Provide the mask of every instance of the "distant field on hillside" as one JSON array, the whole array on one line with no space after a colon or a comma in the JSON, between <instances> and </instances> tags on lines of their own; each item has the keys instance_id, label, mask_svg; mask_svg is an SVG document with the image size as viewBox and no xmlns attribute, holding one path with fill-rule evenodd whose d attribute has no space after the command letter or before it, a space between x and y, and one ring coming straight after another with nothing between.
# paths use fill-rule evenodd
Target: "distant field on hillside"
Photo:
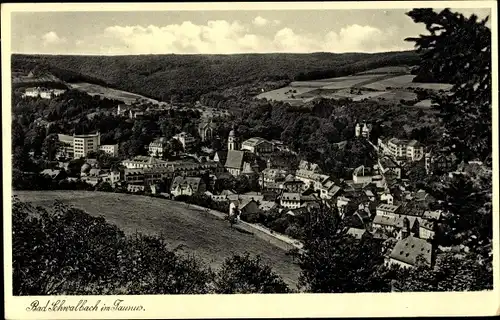
<instances>
[{"instance_id":1,"label":"distant field on hillside","mask_svg":"<svg viewBox=\"0 0 500 320\"><path fill-rule=\"evenodd\" d=\"M307 81L297 81L293 82L287 87L259 94L256 98L288 102L292 101L296 104L304 103L308 100L321 97L331 99L337 99L348 98L354 101L369 100L373 100L378 101L384 104L400 104L401 100L408 101L414 101L417 97L413 90L417 88L436 90L447 90L451 89L451 85L447 84L427 83L413 83L414 75L408 74L403 74L409 72L409 67L385 67L371 70L351 76Z\"/></svg>"},{"instance_id":2,"label":"distant field on hillside","mask_svg":"<svg viewBox=\"0 0 500 320\"><path fill-rule=\"evenodd\" d=\"M65 203L84 210L94 216L102 215L109 222L116 225L126 233L131 234L137 231L146 234L160 234L164 236L171 249L179 245L184 245L183 251L194 255L214 267L218 267L224 259L235 254L240 254L246 251L253 255L259 254L264 262L270 265L291 287L295 288L300 270L298 266L293 263L291 257L286 255L284 250L254 236L230 228L228 223L198 209L188 208L184 203L142 196L110 193L77 191L14 191L21 201L32 202L36 206L49 207L56 198Z\"/></svg>"},{"instance_id":3,"label":"distant field on hillside","mask_svg":"<svg viewBox=\"0 0 500 320\"><path fill-rule=\"evenodd\" d=\"M376 90L384 90L388 87L393 88L403 88L401 89L410 88L418 88L434 90L448 90L452 87L450 84L428 83L418 83L412 82L416 75L401 75L399 76L393 77L385 79L364 85L363 87Z\"/></svg>"},{"instance_id":4,"label":"distant field on hillside","mask_svg":"<svg viewBox=\"0 0 500 320\"><path fill-rule=\"evenodd\" d=\"M410 72L409 67L405 66L390 66L388 67L383 67L370 70L358 73L355 75L359 75L380 74L389 74L394 73L392 74L404 73L408 73Z\"/></svg>"},{"instance_id":5,"label":"distant field on hillside","mask_svg":"<svg viewBox=\"0 0 500 320\"><path fill-rule=\"evenodd\" d=\"M94 84L86 83L72 83L68 85L73 89L83 91L93 96L98 95L109 99L120 100L127 104L131 104L138 99L142 99L151 103L156 104L160 103L159 101L152 99L136 94L120 90L109 88Z\"/></svg>"},{"instance_id":6,"label":"distant field on hillside","mask_svg":"<svg viewBox=\"0 0 500 320\"><path fill-rule=\"evenodd\" d=\"M200 95L215 91L221 91L246 84L264 83L269 81L322 79L338 76L345 76L385 65L409 64L418 62L418 56L414 51L370 53L347 53L343 54L325 53L297 54L245 54L223 55L179 55L175 54L123 56L102 56L12 55L12 68L30 70L39 65L47 66L50 72L54 69L63 70L71 73L71 78L91 78L104 83L85 80L72 81L63 79L67 82L88 82L101 84L105 83L111 87L164 101L172 95L186 96L198 100Z\"/></svg>"}]
</instances>

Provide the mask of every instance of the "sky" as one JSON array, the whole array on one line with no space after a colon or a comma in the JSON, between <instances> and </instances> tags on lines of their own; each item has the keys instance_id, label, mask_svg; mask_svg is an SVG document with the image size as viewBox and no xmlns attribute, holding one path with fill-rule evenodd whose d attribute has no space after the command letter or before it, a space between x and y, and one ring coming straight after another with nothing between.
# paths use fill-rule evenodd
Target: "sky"
<instances>
[{"instance_id":1,"label":"sky","mask_svg":"<svg viewBox=\"0 0 500 320\"><path fill-rule=\"evenodd\" d=\"M342 53L347 52L374 52L408 50L413 48L413 44L403 40L407 37L412 37L426 33L424 25L415 23L404 13L411 9L386 9L324 10L270 10L206 11L74 12L13 12L11 16L11 51L17 53L115 55L134 54L216 54L284 52L295 53L328 52ZM490 14L490 9L454 9L468 16L473 13L483 18Z\"/></svg>"}]
</instances>

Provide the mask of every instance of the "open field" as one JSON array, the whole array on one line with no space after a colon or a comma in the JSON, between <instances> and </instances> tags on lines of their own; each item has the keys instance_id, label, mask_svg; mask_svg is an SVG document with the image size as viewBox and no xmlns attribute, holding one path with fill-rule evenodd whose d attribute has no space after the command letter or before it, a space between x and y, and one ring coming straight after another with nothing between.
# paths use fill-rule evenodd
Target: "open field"
<instances>
[{"instance_id":1,"label":"open field","mask_svg":"<svg viewBox=\"0 0 500 320\"><path fill-rule=\"evenodd\" d=\"M410 71L409 67L405 66L390 66L386 67L383 67L370 70L363 72L358 73L355 75L360 75L379 74L394 74L405 73L409 73Z\"/></svg>"},{"instance_id":2,"label":"open field","mask_svg":"<svg viewBox=\"0 0 500 320\"><path fill-rule=\"evenodd\" d=\"M155 104L160 104L160 102L154 99L152 99L136 94L120 90L109 88L94 84L88 83L72 83L68 85L73 89L83 91L92 96L97 95L111 99L120 100L127 104L130 104L134 102L138 99L145 100L145 102L149 102Z\"/></svg>"},{"instance_id":3,"label":"open field","mask_svg":"<svg viewBox=\"0 0 500 320\"><path fill-rule=\"evenodd\" d=\"M355 101L360 101L365 99L379 101L384 104L398 104L403 100L415 100L417 95L410 91L417 88L436 90L447 90L451 89L451 85L447 84L427 83L416 83L412 82L416 76L409 74L409 68L405 66L400 67L396 66L379 68L349 76L316 80L291 82L289 86L260 94L256 98L261 99L261 98L286 102L293 101L294 105L301 102L305 103L307 99L319 98L336 99L349 98ZM352 93L350 89L355 89Z\"/></svg>"},{"instance_id":4,"label":"open field","mask_svg":"<svg viewBox=\"0 0 500 320\"><path fill-rule=\"evenodd\" d=\"M414 100L418 97L417 96L416 94L412 92L404 91L392 90L394 91L389 91L379 96L378 97L378 98L387 100L388 101L398 101L403 100L407 101Z\"/></svg>"},{"instance_id":5,"label":"open field","mask_svg":"<svg viewBox=\"0 0 500 320\"><path fill-rule=\"evenodd\" d=\"M314 90L316 88L310 87L286 87L267 92L261 93L263 94L258 95L258 98L264 98L270 100L285 101L283 100L294 99L292 96L297 96Z\"/></svg>"},{"instance_id":6,"label":"open field","mask_svg":"<svg viewBox=\"0 0 500 320\"><path fill-rule=\"evenodd\" d=\"M412 82L416 75L402 75L400 76L392 77L368 84L364 85L364 87L376 90L384 90L388 87L395 89L402 88L418 88L434 90L448 90L452 87L450 84L430 83L420 83Z\"/></svg>"},{"instance_id":7,"label":"open field","mask_svg":"<svg viewBox=\"0 0 500 320\"><path fill-rule=\"evenodd\" d=\"M183 251L196 256L215 268L221 264L224 259L239 253L248 252L252 255L260 255L263 261L271 266L291 287L295 288L300 270L298 266L293 263L291 257L286 255L284 250L251 234L247 234L230 227L227 222L217 218L201 210L190 207L183 203L162 199L133 195L97 192L75 191L14 191L21 201L31 202L35 205L45 207L50 206L54 200L58 199L67 204L83 210L94 216L102 216L109 222L116 225L126 233L131 234L137 231L146 234L162 234L172 249L179 245L183 245Z\"/></svg>"},{"instance_id":8,"label":"open field","mask_svg":"<svg viewBox=\"0 0 500 320\"><path fill-rule=\"evenodd\" d=\"M332 78L322 79L315 80L315 81L320 82L332 82L348 80L353 79L366 79L364 80L372 79L372 78L377 75L368 74L364 75L357 74L355 75L351 75L349 76Z\"/></svg>"}]
</instances>

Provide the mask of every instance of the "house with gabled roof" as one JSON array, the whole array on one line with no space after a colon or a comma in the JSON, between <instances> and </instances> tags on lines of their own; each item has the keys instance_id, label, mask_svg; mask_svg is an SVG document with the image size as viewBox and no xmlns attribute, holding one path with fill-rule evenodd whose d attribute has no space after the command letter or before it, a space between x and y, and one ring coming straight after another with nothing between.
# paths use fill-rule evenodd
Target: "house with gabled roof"
<instances>
[{"instance_id":1,"label":"house with gabled roof","mask_svg":"<svg viewBox=\"0 0 500 320\"><path fill-rule=\"evenodd\" d=\"M171 185L170 191L173 196L187 195L189 196L202 193L206 191L206 185L200 177L184 177L178 176L174 178L174 179Z\"/></svg>"},{"instance_id":2,"label":"house with gabled roof","mask_svg":"<svg viewBox=\"0 0 500 320\"><path fill-rule=\"evenodd\" d=\"M347 235L349 235L353 237L358 240L360 240L364 238L365 237L371 237L371 234L364 228L356 228L352 227L347 230Z\"/></svg>"},{"instance_id":3,"label":"house with gabled roof","mask_svg":"<svg viewBox=\"0 0 500 320\"><path fill-rule=\"evenodd\" d=\"M409 236L405 238L398 241L392 250L386 262L389 265L396 264L402 267L407 268L411 268L416 266L418 257L422 257L422 262L428 266L432 266L433 260L433 251L432 244L423 239L418 238L413 236Z\"/></svg>"},{"instance_id":4,"label":"house with gabled roof","mask_svg":"<svg viewBox=\"0 0 500 320\"><path fill-rule=\"evenodd\" d=\"M227 154L227 157L225 165L226 170L232 175L234 176L238 176L242 173L244 164L245 153L244 151L236 150L229 150Z\"/></svg>"},{"instance_id":5,"label":"house with gabled roof","mask_svg":"<svg viewBox=\"0 0 500 320\"><path fill-rule=\"evenodd\" d=\"M290 209L295 209L300 207L301 205L301 195L300 193L296 193L284 192L281 197L280 204L284 207Z\"/></svg>"}]
</instances>

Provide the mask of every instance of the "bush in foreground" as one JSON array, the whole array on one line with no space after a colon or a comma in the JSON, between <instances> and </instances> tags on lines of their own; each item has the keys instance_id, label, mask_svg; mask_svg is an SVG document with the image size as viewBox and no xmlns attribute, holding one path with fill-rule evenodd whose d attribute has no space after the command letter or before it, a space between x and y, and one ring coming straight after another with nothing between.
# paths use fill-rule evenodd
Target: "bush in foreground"
<instances>
[{"instance_id":1,"label":"bush in foreground","mask_svg":"<svg viewBox=\"0 0 500 320\"><path fill-rule=\"evenodd\" d=\"M259 257L253 258L246 254L227 259L219 270L212 270L193 257L179 254L176 249L170 250L162 238L137 234L129 236L115 226L106 222L104 218L91 216L83 211L66 206L56 201L51 211L14 200L12 220L13 243L13 295L104 295L127 294L193 294L216 293L262 293L289 292L288 288L281 278L272 271L270 267L262 264Z\"/></svg>"}]
</instances>

